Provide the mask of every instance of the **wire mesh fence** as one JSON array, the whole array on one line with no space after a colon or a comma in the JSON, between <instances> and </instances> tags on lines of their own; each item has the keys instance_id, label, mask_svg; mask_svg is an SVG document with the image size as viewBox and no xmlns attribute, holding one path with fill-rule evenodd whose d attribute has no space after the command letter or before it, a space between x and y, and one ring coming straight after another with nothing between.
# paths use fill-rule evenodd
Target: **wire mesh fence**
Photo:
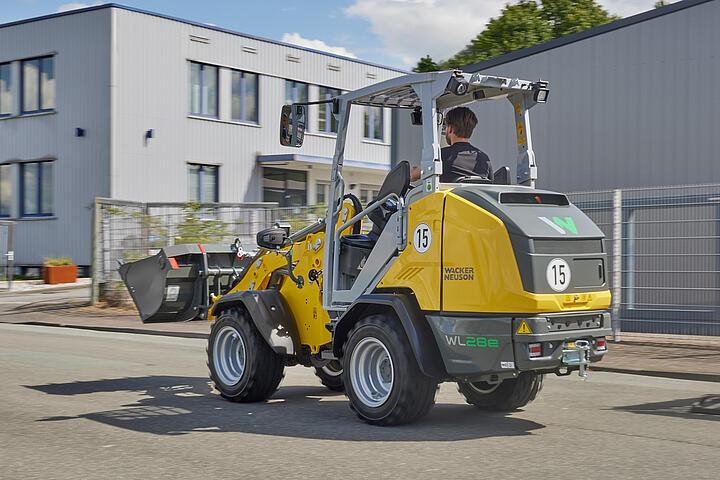
<instances>
[{"instance_id":1,"label":"wire mesh fence","mask_svg":"<svg viewBox=\"0 0 720 480\"><path fill-rule=\"evenodd\" d=\"M634 332L700 335L720 335L720 185L701 185L569 193L569 198L597 224L606 236L605 246L608 256L607 277L613 296L613 312L617 327ZM177 203L137 203L98 199L95 210L93 269L94 284L100 294L108 298L125 291L117 272L118 262L132 261L156 253L162 246L186 243L230 244L238 237L246 250L254 250L256 233L278 221L290 223L292 230L296 231L325 215L325 206L279 208L267 203L190 205Z\"/></svg>"},{"instance_id":2,"label":"wire mesh fence","mask_svg":"<svg viewBox=\"0 0 720 480\"><path fill-rule=\"evenodd\" d=\"M244 250L256 249L256 234L276 222L289 223L293 232L324 216L325 208L321 206L284 207L280 208L274 203L212 204L160 203L140 203L97 198L94 211L93 268L93 299L102 298L111 302L126 300L125 290L118 273L118 265L154 255L164 246L184 244L231 244L238 238Z\"/></svg>"},{"instance_id":3,"label":"wire mesh fence","mask_svg":"<svg viewBox=\"0 0 720 480\"><path fill-rule=\"evenodd\" d=\"M606 244L609 257L608 267L615 304L615 317L620 319L623 331L699 335L720 335L720 185L699 185L617 190L610 192L583 192L569 195L572 201L595 221L606 234Z\"/></svg>"}]
</instances>

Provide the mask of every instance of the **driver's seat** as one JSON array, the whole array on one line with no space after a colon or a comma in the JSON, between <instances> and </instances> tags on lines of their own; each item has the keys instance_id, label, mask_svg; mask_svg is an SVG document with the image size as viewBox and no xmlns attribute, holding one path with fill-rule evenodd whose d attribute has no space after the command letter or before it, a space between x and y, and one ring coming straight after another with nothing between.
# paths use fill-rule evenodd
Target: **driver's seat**
<instances>
[{"instance_id":1,"label":"driver's seat","mask_svg":"<svg viewBox=\"0 0 720 480\"><path fill-rule=\"evenodd\" d=\"M369 234L353 234L341 236L339 244L339 272L340 276L339 283L341 289L350 289L364 266L390 216L397 210L397 202L389 200L371 212L368 216L373 223L373 228ZM410 165L406 160L393 167L386 177L379 191L378 200L392 193L402 197L407 193L410 185Z\"/></svg>"},{"instance_id":2,"label":"driver's seat","mask_svg":"<svg viewBox=\"0 0 720 480\"><path fill-rule=\"evenodd\" d=\"M368 214L368 218L373 222L373 228L369 234L360 234L346 235L341 237L341 243L348 245L352 245L363 248L372 248L379 237L383 229L387 223L391 215L397 211L397 203L393 200L389 200ZM400 197L404 197L410 186L410 164L406 161L401 161L392 168L386 177L380 189L376 200L368 204L368 206L390 194L394 193Z\"/></svg>"}]
</instances>

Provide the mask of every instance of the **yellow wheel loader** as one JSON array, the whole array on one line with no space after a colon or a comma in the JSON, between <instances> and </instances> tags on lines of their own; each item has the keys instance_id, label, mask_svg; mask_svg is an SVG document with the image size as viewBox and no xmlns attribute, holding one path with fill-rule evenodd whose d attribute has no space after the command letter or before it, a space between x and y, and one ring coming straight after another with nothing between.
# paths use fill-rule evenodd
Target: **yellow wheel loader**
<instances>
[{"instance_id":1,"label":"yellow wheel loader","mask_svg":"<svg viewBox=\"0 0 720 480\"><path fill-rule=\"evenodd\" d=\"M177 315L189 318L199 313L213 321L207 352L211 380L222 396L234 402L264 401L276 391L287 365L314 367L323 384L334 390L344 390L354 411L366 423L393 426L417 420L430 411L440 382L456 382L467 401L481 409L509 411L525 406L539 394L545 374L567 375L576 370L585 377L588 365L601 359L607 351L606 336L612 333L602 231L564 195L534 188L537 173L529 120L529 109L548 100L548 83L449 71L406 75L329 99L339 126L331 174L330 201L326 217L296 233L279 224L257 234L258 252L245 254L240 247L204 246L172 246L153 257L121 267L121 272L145 321ZM349 193L342 174L345 142L351 109L359 106L406 109L423 137L419 180L411 185L409 163L400 161L388 174L375 201L365 206ZM517 184L511 185L508 167L501 168L491 180L468 176L448 185L441 183L440 135L443 113L455 106L506 98L513 111L518 151ZM283 106L280 123L280 143L294 147L302 146L308 103ZM363 235L360 229L362 221L372 222L372 232Z\"/></svg>"}]
</instances>

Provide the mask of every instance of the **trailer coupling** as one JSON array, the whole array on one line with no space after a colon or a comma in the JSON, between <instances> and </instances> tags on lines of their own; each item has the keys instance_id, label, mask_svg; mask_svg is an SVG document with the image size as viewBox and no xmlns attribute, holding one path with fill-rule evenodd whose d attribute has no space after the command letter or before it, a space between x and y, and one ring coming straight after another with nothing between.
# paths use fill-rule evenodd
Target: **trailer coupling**
<instances>
[{"instance_id":1,"label":"trailer coupling","mask_svg":"<svg viewBox=\"0 0 720 480\"><path fill-rule=\"evenodd\" d=\"M567 341L562 351L562 365L569 367L578 367L578 373L581 378L586 379L588 376L587 368L590 363L590 359L591 345L589 341L584 340Z\"/></svg>"}]
</instances>

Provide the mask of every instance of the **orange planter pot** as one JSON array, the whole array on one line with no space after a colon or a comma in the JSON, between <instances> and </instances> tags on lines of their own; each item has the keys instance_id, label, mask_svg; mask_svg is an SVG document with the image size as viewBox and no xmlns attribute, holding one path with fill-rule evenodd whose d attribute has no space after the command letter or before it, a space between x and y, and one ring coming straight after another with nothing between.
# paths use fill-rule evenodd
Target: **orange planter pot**
<instances>
[{"instance_id":1,"label":"orange planter pot","mask_svg":"<svg viewBox=\"0 0 720 480\"><path fill-rule=\"evenodd\" d=\"M62 266L43 266L43 273L44 283L49 284L75 283L77 279L77 265L64 265Z\"/></svg>"}]
</instances>

